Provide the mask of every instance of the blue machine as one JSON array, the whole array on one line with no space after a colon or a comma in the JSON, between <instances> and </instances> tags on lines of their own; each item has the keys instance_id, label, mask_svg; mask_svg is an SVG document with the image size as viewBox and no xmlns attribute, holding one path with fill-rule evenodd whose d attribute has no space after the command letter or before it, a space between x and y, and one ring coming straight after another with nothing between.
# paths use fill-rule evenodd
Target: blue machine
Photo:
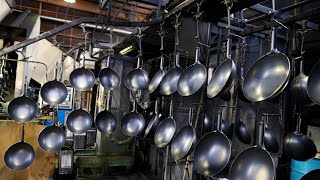
<instances>
[{"instance_id":1,"label":"blue machine","mask_svg":"<svg viewBox=\"0 0 320 180\"><path fill-rule=\"evenodd\" d=\"M303 176L311 171L316 169L320 169L320 159L316 158L315 158L308 161L300 161L292 160L291 163L291 173L290 180L300 180Z\"/></svg>"}]
</instances>

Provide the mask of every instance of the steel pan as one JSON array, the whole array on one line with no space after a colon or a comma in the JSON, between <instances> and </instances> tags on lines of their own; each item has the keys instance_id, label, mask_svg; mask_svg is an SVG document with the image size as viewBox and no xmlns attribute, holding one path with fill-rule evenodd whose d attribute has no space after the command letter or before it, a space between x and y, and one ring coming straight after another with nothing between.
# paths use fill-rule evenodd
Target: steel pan
<instances>
[{"instance_id":1,"label":"steel pan","mask_svg":"<svg viewBox=\"0 0 320 180\"><path fill-rule=\"evenodd\" d=\"M35 118L37 114L38 110L38 108L36 102L32 99L24 95L21 96L16 98L11 101L8 106L8 114L10 118L16 121L21 122L27 122Z\"/></svg>"},{"instance_id":2,"label":"steel pan","mask_svg":"<svg viewBox=\"0 0 320 180\"><path fill-rule=\"evenodd\" d=\"M182 96L189 96L193 94L199 90L205 82L207 77L207 71L205 66L201 64L199 60L200 54L200 47L197 47L196 50L196 54L195 63L187 68L181 75L178 81L177 85L177 89L178 93Z\"/></svg>"},{"instance_id":3,"label":"steel pan","mask_svg":"<svg viewBox=\"0 0 320 180\"><path fill-rule=\"evenodd\" d=\"M74 133L77 134L85 133L87 131L91 128L93 121L92 117L91 116L88 112L81 109L77 109L79 110L72 111L68 116L66 122L66 124L69 130Z\"/></svg>"},{"instance_id":4,"label":"steel pan","mask_svg":"<svg viewBox=\"0 0 320 180\"><path fill-rule=\"evenodd\" d=\"M160 68L153 77L149 84L148 89L149 93L151 93L155 91L160 84L162 80L165 75L165 72L163 68L164 56L162 55L160 59Z\"/></svg>"},{"instance_id":5,"label":"steel pan","mask_svg":"<svg viewBox=\"0 0 320 180\"><path fill-rule=\"evenodd\" d=\"M35 157L35 152L32 146L24 141L24 125L22 125L21 140L21 141L11 146L6 152L4 156L4 159L5 163L10 169L15 170L22 170L30 166L32 163Z\"/></svg>"},{"instance_id":6,"label":"steel pan","mask_svg":"<svg viewBox=\"0 0 320 180\"><path fill-rule=\"evenodd\" d=\"M140 58L139 56L137 64L137 68L136 68L132 70L127 74L126 74L124 82L126 87L130 90L132 91L136 91L144 89L148 86L149 80L148 73L140 67Z\"/></svg>"},{"instance_id":7,"label":"steel pan","mask_svg":"<svg viewBox=\"0 0 320 180\"><path fill-rule=\"evenodd\" d=\"M133 104L133 108L132 112L129 113L124 116L121 120L120 124L121 130L125 135L130 136L136 136L142 132L145 126L145 120L143 116L139 113L137 111L137 107L136 102L135 100Z\"/></svg>"},{"instance_id":8,"label":"steel pan","mask_svg":"<svg viewBox=\"0 0 320 180\"><path fill-rule=\"evenodd\" d=\"M314 67L312 69L309 75L309 77L307 85L307 91L309 96L312 101L318 104L320 104L320 94L319 96L320 88L320 61L318 61Z\"/></svg>"},{"instance_id":9,"label":"steel pan","mask_svg":"<svg viewBox=\"0 0 320 180\"><path fill-rule=\"evenodd\" d=\"M290 61L286 55L278 51L275 47L275 28L272 28L271 51L267 54L263 56L257 61L254 64L249 70L245 76L243 84L243 92L245 97L249 100L253 102L257 102L272 98L281 93L285 88L288 82L289 77L290 73Z\"/></svg>"},{"instance_id":10,"label":"steel pan","mask_svg":"<svg viewBox=\"0 0 320 180\"><path fill-rule=\"evenodd\" d=\"M229 161L231 153L231 145L228 139L228 138L225 134L221 132L221 112L219 112L218 116L217 126L217 130L214 131L202 137L196 146L194 154L194 164L196 169L202 174L206 176L211 176L217 174L223 170L226 166Z\"/></svg>"},{"instance_id":11,"label":"steel pan","mask_svg":"<svg viewBox=\"0 0 320 180\"><path fill-rule=\"evenodd\" d=\"M63 102L64 102L67 97L68 93L66 86L62 83L58 81L55 78L55 80L45 83L41 88L40 92L42 99L50 105L57 105Z\"/></svg>"},{"instance_id":12,"label":"steel pan","mask_svg":"<svg viewBox=\"0 0 320 180\"><path fill-rule=\"evenodd\" d=\"M240 141L241 142L245 144L250 144L251 142L251 137L249 131L247 127L242 120L243 116L243 111L241 108L240 113L240 117L238 121L235 126L235 133L237 137Z\"/></svg>"},{"instance_id":13,"label":"steel pan","mask_svg":"<svg viewBox=\"0 0 320 180\"><path fill-rule=\"evenodd\" d=\"M98 113L98 114L96 117L96 124L97 128L101 133L108 134L112 134L116 129L117 124L117 120L114 115L110 112L110 107L111 93L109 89L108 92L105 104L105 110L102 111Z\"/></svg>"},{"instance_id":14,"label":"steel pan","mask_svg":"<svg viewBox=\"0 0 320 180\"><path fill-rule=\"evenodd\" d=\"M73 88L74 87L76 89L80 91L87 91L91 89L94 86L95 82L95 77L92 71L83 67L79 68L78 68L71 72L70 77L69 75L69 80Z\"/></svg>"},{"instance_id":15,"label":"steel pan","mask_svg":"<svg viewBox=\"0 0 320 180\"><path fill-rule=\"evenodd\" d=\"M165 118L162 122L161 121L155 132L154 138L154 142L155 144L158 148L162 148L166 146L170 143L174 136L176 129L176 124L174 119L173 118L173 108L172 101L170 105L170 110L169 117Z\"/></svg>"},{"instance_id":16,"label":"steel pan","mask_svg":"<svg viewBox=\"0 0 320 180\"><path fill-rule=\"evenodd\" d=\"M179 62L180 58L180 54L178 51L176 54L175 63L175 67L168 71L163 78L160 84L160 92L164 95L170 95L177 91L177 87L178 81L180 77L183 72L183 69L180 67Z\"/></svg>"},{"instance_id":17,"label":"steel pan","mask_svg":"<svg viewBox=\"0 0 320 180\"><path fill-rule=\"evenodd\" d=\"M190 154L192 150L195 145L196 139L196 134L192 126L192 110L190 107L189 114L189 124L181 128L174 137L171 144L171 155L173 159L177 161L186 157Z\"/></svg>"},{"instance_id":18,"label":"steel pan","mask_svg":"<svg viewBox=\"0 0 320 180\"><path fill-rule=\"evenodd\" d=\"M110 61L111 56L108 56L107 59L106 63L106 67L99 72L99 76L98 74L100 84L106 89L109 90L113 90L118 87L119 87L120 83L120 78L118 74L112 69L109 67Z\"/></svg>"},{"instance_id":19,"label":"steel pan","mask_svg":"<svg viewBox=\"0 0 320 180\"><path fill-rule=\"evenodd\" d=\"M156 129L159 124L160 119L162 115L162 114L158 112L159 108L158 103L158 99L155 103L155 109L153 114L149 122L145 131L144 138L146 138L150 133L151 132L155 132Z\"/></svg>"},{"instance_id":20,"label":"steel pan","mask_svg":"<svg viewBox=\"0 0 320 180\"><path fill-rule=\"evenodd\" d=\"M266 150L273 153L277 153L279 149L279 144L275 134L273 130L266 125L264 133L264 145Z\"/></svg>"},{"instance_id":21,"label":"steel pan","mask_svg":"<svg viewBox=\"0 0 320 180\"><path fill-rule=\"evenodd\" d=\"M297 123L296 130L296 131L287 135L284 140L284 152L291 158L300 161L306 161L310 159L315 157L317 153L317 149L313 141L307 136L301 133L300 130L301 118L299 115Z\"/></svg>"},{"instance_id":22,"label":"steel pan","mask_svg":"<svg viewBox=\"0 0 320 180\"><path fill-rule=\"evenodd\" d=\"M259 133L259 144L256 146L247 149L243 151L237 156L232 164L232 165L229 172L229 180L274 180L275 176L275 171L274 164L272 158L268 152L260 145L263 145L264 127L264 122L260 122Z\"/></svg>"}]
</instances>

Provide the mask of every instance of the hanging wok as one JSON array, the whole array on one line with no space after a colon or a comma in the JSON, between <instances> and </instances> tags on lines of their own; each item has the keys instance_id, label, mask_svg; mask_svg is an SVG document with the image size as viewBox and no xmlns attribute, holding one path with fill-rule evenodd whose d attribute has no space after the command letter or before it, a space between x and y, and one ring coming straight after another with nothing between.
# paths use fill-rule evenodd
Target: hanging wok
<instances>
[{"instance_id":1,"label":"hanging wok","mask_svg":"<svg viewBox=\"0 0 320 180\"><path fill-rule=\"evenodd\" d=\"M145 126L145 120L143 116L139 113L137 111L137 107L135 99L133 103L133 108L132 112L129 113L124 116L121 120L120 124L121 130L125 135L130 136L136 136L142 132Z\"/></svg>"},{"instance_id":2,"label":"hanging wok","mask_svg":"<svg viewBox=\"0 0 320 180\"><path fill-rule=\"evenodd\" d=\"M273 130L269 127L268 126L268 115L266 115L267 117L267 123L265 124L264 137L264 146L266 150L273 153L277 153L279 149L279 144L275 134Z\"/></svg>"},{"instance_id":3,"label":"hanging wok","mask_svg":"<svg viewBox=\"0 0 320 180\"><path fill-rule=\"evenodd\" d=\"M320 61L318 61L314 67L312 69L309 75L309 77L307 85L307 91L309 96L312 101L318 104L320 104L320 97L319 93L320 87Z\"/></svg>"},{"instance_id":4,"label":"hanging wok","mask_svg":"<svg viewBox=\"0 0 320 180\"><path fill-rule=\"evenodd\" d=\"M24 123L22 126L21 139L21 141L11 146L6 152L4 156L4 161L5 163L10 169L15 170L22 170L30 166L32 163L35 157L35 152L32 146L24 141Z\"/></svg>"},{"instance_id":5,"label":"hanging wok","mask_svg":"<svg viewBox=\"0 0 320 180\"><path fill-rule=\"evenodd\" d=\"M226 166L229 161L231 154L231 146L230 141L229 141L227 136L221 131L221 116L222 112L220 111L218 115L217 128L218 129L202 137L196 146L194 154L194 163L195 167L200 173L205 175L206 176L211 176L217 174L223 170Z\"/></svg>"},{"instance_id":6,"label":"hanging wok","mask_svg":"<svg viewBox=\"0 0 320 180\"><path fill-rule=\"evenodd\" d=\"M244 123L242 119L243 117L243 111L241 108L240 113L239 119L235 126L235 133L237 137L240 141L241 142L245 144L250 144L251 142L251 136L247 127Z\"/></svg>"},{"instance_id":7,"label":"hanging wok","mask_svg":"<svg viewBox=\"0 0 320 180\"><path fill-rule=\"evenodd\" d=\"M256 146L254 146L243 151L237 156L232 164L232 165L229 172L229 180L274 180L275 176L275 170L273 160L269 153L263 148L264 124L264 122L260 122L259 133L259 144Z\"/></svg>"},{"instance_id":8,"label":"hanging wok","mask_svg":"<svg viewBox=\"0 0 320 180\"><path fill-rule=\"evenodd\" d=\"M171 155L173 159L177 161L186 157L191 153L195 145L196 139L196 134L192 126L192 108L190 108L189 112L189 116L188 125L185 126L180 129L174 137L171 144Z\"/></svg>"},{"instance_id":9,"label":"hanging wok","mask_svg":"<svg viewBox=\"0 0 320 180\"><path fill-rule=\"evenodd\" d=\"M151 93L155 91L161 82L164 76L165 76L165 72L163 68L164 58L163 54L160 58L160 68L153 77L149 84L148 89L149 93Z\"/></svg>"},{"instance_id":10,"label":"hanging wok","mask_svg":"<svg viewBox=\"0 0 320 180\"><path fill-rule=\"evenodd\" d=\"M72 86L73 87L78 90L81 91L87 91L91 89L94 86L95 82L95 77L92 71L88 69L86 69L83 65L83 67L75 69L76 70L72 71L69 77L69 80Z\"/></svg>"},{"instance_id":11,"label":"hanging wok","mask_svg":"<svg viewBox=\"0 0 320 180\"><path fill-rule=\"evenodd\" d=\"M156 100L155 105L155 109L153 114L149 122L145 131L144 138L146 138L150 133L151 132L155 132L156 129L159 124L160 119L162 115L162 114L158 112L159 108L158 104L158 100Z\"/></svg>"},{"instance_id":12,"label":"hanging wok","mask_svg":"<svg viewBox=\"0 0 320 180\"><path fill-rule=\"evenodd\" d=\"M154 138L154 142L155 144L158 148L162 148L166 146L170 143L174 136L176 129L176 124L174 119L173 118L173 106L171 101L170 106L170 108L169 117L165 118L162 122L161 121L155 132Z\"/></svg>"},{"instance_id":13,"label":"hanging wok","mask_svg":"<svg viewBox=\"0 0 320 180\"><path fill-rule=\"evenodd\" d=\"M36 117L38 110L38 108L36 102L32 99L26 96L27 95L23 95L21 96L16 98L11 101L8 106L8 114L10 118L16 121L21 122L27 122L31 120Z\"/></svg>"},{"instance_id":14,"label":"hanging wok","mask_svg":"<svg viewBox=\"0 0 320 180\"><path fill-rule=\"evenodd\" d=\"M51 152L56 152L60 150L64 145L66 141L66 135L64 130L56 125L55 122L55 117L54 113L56 112L53 112L53 121L52 125L47 127L41 131L38 137L38 141L39 145L44 151Z\"/></svg>"},{"instance_id":15,"label":"hanging wok","mask_svg":"<svg viewBox=\"0 0 320 180\"><path fill-rule=\"evenodd\" d=\"M113 90L118 87L119 87L120 83L120 78L118 74L112 69L108 66L110 66L110 56L108 56L107 59L106 63L106 67L101 70L98 75L100 84L106 89L109 90Z\"/></svg>"},{"instance_id":16,"label":"hanging wok","mask_svg":"<svg viewBox=\"0 0 320 180\"><path fill-rule=\"evenodd\" d=\"M177 89L178 81L180 77L183 72L183 69L180 67L179 62L180 58L180 54L181 53L177 52L175 58L175 67L168 71L163 78L160 84L160 92L164 95L170 95L177 91Z\"/></svg>"},{"instance_id":17,"label":"hanging wok","mask_svg":"<svg viewBox=\"0 0 320 180\"><path fill-rule=\"evenodd\" d=\"M320 179L320 169L316 169L316 170L311 171L304 175L301 179L302 180L313 180Z\"/></svg>"},{"instance_id":18,"label":"hanging wok","mask_svg":"<svg viewBox=\"0 0 320 180\"><path fill-rule=\"evenodd\" d=\"M243 92L245 97L249 100L253 102L257 102L272 98L276 96L282 92L285 88L288 83L290 72L290 61L286 55L278 51L275 47L276 35L275 29L273 26L272 30L271 49L269 53L263 56L257 61L254 64L249 70L245 76L243 84Z\"/></svg>"},{"instance_id":19,"label":"hanging wok","mask_svg":"<svg viewBox=\"0 0 320 180\"><path fill-rule=\"evenodd\" d=\"M309 137L305 135L300 132L301 118L299 115L297 122L296 131L287 135L284 140L284 152L291 158L300 161L306 161L310 159L315 157L317 153L317 149L315 144L314 143Z\"/></svg>"},{"instance_id":20,"label":"hanging wok","mask_svg":"<svg viewBox=\"0 0 320 180\"><path fill-rule=\"evenodd\" d=\"M137 64L137 68L136 68L132 70L125 76L125 80L124 82L126 87L130 90L135 92L139 90L145 89L148 85L149 80L148 73L140 67L140 58L139 56Z\"/></svg>"},{"instance_id":21,"label":"hanging wok","mask_svg":"<svg viewBox=\"0 0 320 180\"><path fill-rule=\"evenodd\" d=\"M86 111L80 108L80 109L73 111L68 115L66 122L66 124L69 130L74 133L77 134L85 133L87 131L91 128L93 121L93 120L90 114Z\"/></svg>"},{"instance_id":22,"label":"hanging wok","mask_svg":"<svg viewBox=\"0 0 320 180\"><path fill-rule=\"evenodd\" d=\"M105 104L105 110L102 111L98 113L98 114L96 117L96 124L97 128L100 132L105 134L109 134L109 135L113 133L116 129L117 124L117 120L114 115L110 112L110 108L111 92L109 89L108 92Z\"/></svg>"},{"instance_id":23,"label":"hanging wok","mask_svg":"<svg viewBox=\"0 0 320 180\"><path fill-rule=\"evenodd\" d=\"M200 47L197 47L196 50L196 54L195 63L187 68L181 75L178 81L177 85L177 89L178 93L182 96L189 96L193 94L199 90L205 82L207 77L207 71L205 66L201 64L199 60L200 52Z\"/></svg>"}]
</instances>

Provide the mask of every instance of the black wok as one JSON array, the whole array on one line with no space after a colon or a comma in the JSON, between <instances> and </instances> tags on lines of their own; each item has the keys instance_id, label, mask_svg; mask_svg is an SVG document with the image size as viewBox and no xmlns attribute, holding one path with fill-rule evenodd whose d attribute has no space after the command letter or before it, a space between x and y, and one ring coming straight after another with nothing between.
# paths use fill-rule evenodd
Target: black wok
<instances>
[{"instance_id":1,"label":"black wok","mask_svg":"<svg viewBox=\"0 0 320 180\"><path fill-rule=\"evenodd\" d=\"M246 144L250 144L251 142L251 137L249 131L247 127L242 120L243 116L243 111L241 108L240 113L239 119L235 126L235 133L237 137L242 143Z\"/></svg>"},{"instance_id":2,"label":"black wok","mask_svg":"<svg viewBox=\"0 0 320 180\"><path fill-rule=\"evenodd\" d=\"M300 130L301 118L299 115L297 122L296 131L287 135L284 140L284 152L291 158L300 161L306 161L310 159L315 157L317 153L317 149L316 146L312 140L307 136L301 133Z\"/></svg>"},{"instance_id":3,"label":"black wok","mask_svg":"<svg viewBox=\"0 0 320 180\"><path fill-rule=\"evenodd\" d=\"M4 159L5 163L10 169L15 170L22 170L30 166L32 163L35 157L35 152L32 146L24 141L24 125L22 125L21 140L21 141L11 146L6 152L4 156Z\"/></svg>"},{"instance_id":4,"label":"black wok","mask_svg":"<svg viewBox=\"0 0 320 180\"><path fill-rule=\"evenodd\" d=\"M196 146L194 154L194 164L196 169L201 173L207 176L211 176L217 174L223 170L226 166L230 159L231 151L231 146L230 142L225 134L220 130L221 128L221 116L222 112L220 111L218 115L217 128L218 129L202 137Z\"/></svg>"},{"instance_id":5,"label":"black wok","mask_svg":"<svg viewBox=\"0 0 320 180\"><path fill-rule=\"evenodd\" d=\"M101 70L98 75L100 84L106 89L109 90L113 90L118 87L119 87L120 83L120 78L118 74L112 69L109 67L110 63L110 56L108 56L106 62L106 67Z\"/></svg>"},{"instance_id":6,"label":"black wok","mask_svg":"<svg viewBox=\"0 0 320 180\"><path fill-rule=\"evenodd\" d=\"M320 179L320 169L316 169L316 170L311 171L303 176L301 179L302 180L313 180Z\"/></svg>"},{"instance_id":7,"label":"black wok","mask_svg":"<svg viewBox=\"0 0 320 180\"><path fill-rule=\"evenodd\" d=\"M177 133L173 139L171 145L171 155L173 159L177 161L178 160L185 158L191 153L193 148L194 148L196 140L196 134L192 126L192 108L190 108L189 113L189 120L188 122L189 124L181 128Z\"/></svg>"},{"instance_id":8,"label":"black wok","mask_svg":"<svg viewBox=\"0 0 320 180\"><path fill-rule=\"evenodd\" d=\"M170 143L174 136L176 129L176 124L174 119L173 118L173 106L171 101L170 106L170 108L169 117L166 118L161 122L160 123L156 130L154 137L154 141L155 145L159 148L162 148L166 146Z\"/></svg>"},{"instance_id":9,"label":"black wok","mask_svg":"<svg viewBox=\"0 0 320 180\"><path fill-rule=\"evenodd\" d=\"M264 145L266 150L273 153L277 153L279 149L279 146L278 141L274 132L270 127L269 128L267 124L266 125L264 133Z\"/></svg>"},{"instance_id":10,"label":"black wok","mask_svg":"<svg viewBox=\"0 0 320 180\"><path fill-rule=\"evenodd\" d=\"M259 144L256 146L247 149L243 151L237 156L232 164L232 165L229 172L229 180L274 180L275 176L275 170L273 161L271 156L270 155L263 147L264 122L260 122L259 133Z\"/></svg>"}]
</instances>

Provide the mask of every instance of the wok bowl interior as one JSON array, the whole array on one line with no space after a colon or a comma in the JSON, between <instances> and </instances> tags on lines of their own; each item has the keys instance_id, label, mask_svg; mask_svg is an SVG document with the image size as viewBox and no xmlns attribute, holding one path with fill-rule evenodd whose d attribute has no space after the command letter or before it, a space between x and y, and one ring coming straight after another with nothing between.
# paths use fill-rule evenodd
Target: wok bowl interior
<instances>
[{"instance_id":1,"label":"wok bowl interior","mask_svg":"<svg viewBox=\"0 0 320 180\"><path fill-rule=\"evenodd\" d=\"M178 93L182 96L189 96L193 94L199 90L202 86L206 80L207 76L207 71L205 67L201 64L194 64L190 66L181 74L181 75L178 81L177 88Z\"/></svg>"},{"instance_id":2,"label":"wok bowl interior","mask_svg":"<svg viewBox=\"0 0 320 180\"><path fill-rule=\"evenodd\" d=\"M50 152L56 152L60 150L64 145L66 141L66 135L63 129L54 125L52 126L47 127L40 132L38 139L39 146L45 151Z\"/></svg>"},{"instance_id":3,"label":"wok bowl interior","mask_svg":"<svg viewBox=\"0 0 320 180\"><path fill-rule=\"evenodd\" d=\"M218 131L214 131L204 136L199 142L196 146L194 154L194 164L196 169L203 174L207 176L215 175L216 174L223 170L226 166L230 159L231 151L231 146L229 141L227 137L222 133Z\"/></svg>"},{"instance_id":4,"label":"wok bowl interior","mask_svg":"<svg viewBox=\"0 0 320 180\"><path fill-rule=\"evenodd\" d=\"M125 77L125 81L124 81L127 88L133 91L136 91L141 90L147 87L149 82L149 78L147 72L144 70L140 68L130 71Z\"/></svg>"},{"instance_id":5,"label":"wok bowl interior","mask_svg":"<svg viewBox=\"0 0 320 180\"><path fill-rule=\"evenodd\" d=\"M172 141L171 146L171 156L172 156L174 160L178 160L182 159L187 156L190 152L196 139L196 135L194 130L190 125L186 125L188 126L185 126L177 133Z\"/></svg>"},{"instance_id":6,"label":"wok bowl interior","mask_svg":"<svg viewBox=\"0 0 320 180\"><path fill-rule=\"evenodd\" d=\"M57 105L63 102L64 102L67 97L68 93L66 86L62 83L56 80L54 80L46 83L42 86L40 92L42 99L46 102L51 105Z\"/></svg>"},{"instance_id":7,"label":"wok bowl interior","mask_svg":"<svg viewBox=\"0 0 320 180\"><path fill-rule=\"evenodd\" d=\"M230 169L229 175L229 179L232 180L274 180L275 172L273 161L269 153L260 147L252 147L245 150L238 155L234 161Z\"/></svg>"},{"instance_id":8,"label":"wok bowl interior","mask_svg":"<svg viewBox=\"0 0 320 180\"><path fill-rule=\"evenodd\" d=\"M145 125L145 121L144 117L140 114L135 112L130 112L123 117L121 121L121 130L125 135L130 136L136 136L143 131Z\"/></svg>"},{"instance_id":9,"label":"wok bowl interior","mask_svg":"<svg viewBox=\"0 0 320 180\"><path fill-rule=\"evenodd\" d=\"M93 121L93 120L90 114L87 112L81 109L79 109L70 113L67 118L66 124L69 130L74 133L77 134L85 133L87 131L91 128Z\"/></svg>"},{"instance_id":10,"label":"wok bowl interior","mask_svg":"<svg viewBox=\"0 0 320 180\"><path fill-rule=\"evenodd\" d=\"M312 101L318 104L320 104L320 98L319 94L320 88L320 60L313 68L310 73L309 76L307 87L307 91L309 96Z\"/></svg>"},{"instance_id":11,"label":"wok bowl interior","mask_svg":"<svg viewBox=\"0 0 320 180\"><path fill-rule=\"evenodd\" d=\"M287 56L282 53L272 52L262 57L257 61L254 64L249 70L246 75L244 79L243 86L243 92L245 97L249 100L253 102L257 102L265 100L273 96L280 91L284 89L284 85L285 85L290 74L290 62Z\"/></svg>"},{"instance_id":12,"label":"wok bowl interior","mask_svg":"<svg viewBox=\"0 0 320 180\"><path fill-rule=\"evenodd\" d=\"M183 69L180 67L175 67L167 72L163 78L160 84L160 92L164 95L170 95L177 91L177 87L178 81L180 77L183 72Z\"/></svg>"},{"instance_id":13,"label":"wok bowl interior","mask_svg":"<svg viewBox=\"0 0 320 180\"><path fill-rule=\"evenodd\" d=\"M153 77L149 84L148 89L149 92L151 93L156 90L159 85L160 84L162 80L165 75L165 71L163 69L159 69L159 71L157 71L157 72Z\"/></svg>"},{"instance_id":14,"label":"wok bowl interior","mask_svg":"<svg viewBox=\"0 0 320 180\"><path fill-rule=\"evenodd\" d=\"M96 118L96 123L97 129L101 132L105 134L112 134L116 129L117 124L117 120L114 115L110 112L106 110L104 110L99 113Z\"/></svg>"},{"instance_id":15,"label":"wok bowl interior","mask_svg":"<svg viewBox=\"0 0 320 180\"><path fill-rule=\"evenodd\" d=\"M88 69L82 68L78 68L71 72L69 79L72 86L73 87L78 90L83 91L87 91L91 89L94 86L95 82L95 77L92 71Z\"/></svg>"},{"instance_id":16,"label":"wok bowl interior","mask_svg":"<svg viewBox=\"0 0 320 180\"><path fill-rule=\"evenodd\" d=\"M10 169L15 170L21 170L26 168L31 165L35 157L35 152L33 148L30 144L24 142L20 142L11 146L6 152L4 156L4 160L6 164Z\"/></svg>"},{"instance_id":17,"label":"wok bowl interior","mask_svg":"<svg viewBox=\"0 0 320 180\"><path fill-rule=\"evenodd\" d=\"M236 66L232 59L228 59L221 64L219 66L214 72L210 81L207 88L207 95L210 99L211 98L218 96L227 92L233 86L236 76Z\"/></svg>"},{"instance_id":18,"label":"wok bowl interior","mask_svg":"<svg viewBox=\"0 0 320 180\"><path fill-rule=\"evenodd\" d=\"M246 144L250 144L251 142L251 137L247 127L242 121L238 121L235 127L235 132L237 137L242 143Z\"/></svg>"},{"instance_id":19,"label":"wok bowl interior","mask_svg":"<svg viewBox=\"0 0 320 180\"><path fill-rule=\"evenodd\" d=\"M294 132L287 135L284 140L284 150L289 157L296 160L301 161L305 161L315 157L317 153L317 149L313 141L307 136L301 133L297 132Z\"/></svg>"},{"instance_id":20,"label":"wok bowl interior","mask_svg":"<svg viewBox=\"0 0 320 180\"><path fill-rule=\"evenodd\" d=\"M154 137L154 141L155 145L159 148L162 148L169 144L173 138L174 134L176 130L176 124L174 120L175 119L170 118L166 118L160 123L156 130Z\"/></svg>"},{"instance_id":21,"label":"wok bowl interior","mask_svg":"<svg viewBox=\"0 0 320 180\"><path fill-rule=\"evenodd\" d=\"M99 74L99 79L100 83L104 88L109 90L113 90L118 87L119 87L121 80L120 82L120 77L118 75L113 69L109 68L105 68L101 70Z\"/></svg>"},{"instance_id":22,"label":"wok bowl interior","mask_svg":"<svg viewBox=\"0 0 320 180\"><path fill-rule=\"evenodd\" d=\"M10 118L19 122L27 122L31 120L36 117L38 110L38 108L36 102L32 99L28 97L23 95L24 96L18 97L16 98L11 101L8 106L8 114Z\"/></svg>"}]
</instances>

